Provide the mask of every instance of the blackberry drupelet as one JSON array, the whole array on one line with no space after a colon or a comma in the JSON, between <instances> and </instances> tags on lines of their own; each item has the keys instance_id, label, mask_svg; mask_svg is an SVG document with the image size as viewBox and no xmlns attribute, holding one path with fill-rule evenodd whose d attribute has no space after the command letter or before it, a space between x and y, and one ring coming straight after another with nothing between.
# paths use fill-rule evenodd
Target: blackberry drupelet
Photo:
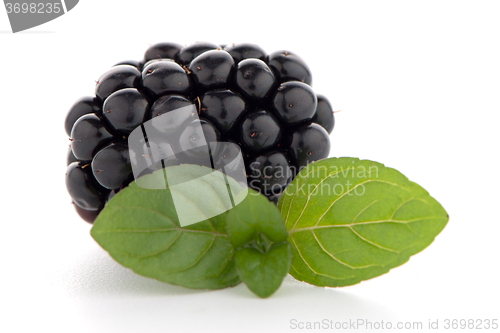
<instances>
[{"instance_id":1,"label":"blackberry drupelet","mask_svg":"<svg viewBox=\"0 0 500 333\"><path fill-rule=\"evenodd\" d=\"M100 150L94 157L91 164L93 175L100 185L107 189L116 190L133 180L131 176L132 171L128 147L125 143L113 143Z\"/></svg>"},{"instance_id":2,"label":"blackberry drupelet","mask_svg":"<svg viewBox=\"0 0 500 333\"><path fill-rule=\"evenodd\" d=\"M259 152L275 146L279 144L279 140L281 137L281 129L275 117L269 112L261 110L253 112L246 117L243 122L241 128L241 142L250 150L254 152Z\"/></svg>"}]
</instances>

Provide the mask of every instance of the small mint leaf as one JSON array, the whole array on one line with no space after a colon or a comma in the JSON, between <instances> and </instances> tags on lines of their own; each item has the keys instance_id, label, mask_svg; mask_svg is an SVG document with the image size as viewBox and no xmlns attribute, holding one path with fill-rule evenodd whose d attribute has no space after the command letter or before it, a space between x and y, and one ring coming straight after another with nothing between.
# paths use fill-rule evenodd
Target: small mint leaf
<instances>
[{"instance_id":1,"label":"small mint leaf","mask_svg":"<svg viewBox=\"0 0 500 333\"><path fill-rule=\"evenodd\" d=\"M235 252L235 261L238 272L241 279L247 286L250 290L260 297L265 298L273 294L280 286L284 277L288 272L291 260L291 255L290 244L286 242L271 245L267 252L263 253L254 248L248 247L239 248Z\"/></svg>"},{"instance_id":2,"label":"small mint leaf","mask_svg":"<svg viewBox=\"0 0 500 333\"><path fill-rule=\"evenodd\" d=\"M410 181L399 172L376 162L351 158L330 158L310 164L300 172L280 197L278 205L289 234L288 239L292 246L293 257L290 272L296 279L320 286L334 287L351 285L380 275L408 261L409 257L425 249L448 223L448 215L441 205L420 186Z\"/></svg>"},{"instance_id":3,"label":"small mint leaf","mask_svg":"<svg viewBox=\"0 0 500 333\"><path fill-rule=\"evenodd\" d=\"M290 245L286 240L288 235L279 211L266 197L250 189L248 196L228 213L226 229L231 243L235 249L235 260L236 268L241 279L253 293L261 297L267 297L274 293L280 286L290 267L291 259Z\"/></svg>"}]
</instances>

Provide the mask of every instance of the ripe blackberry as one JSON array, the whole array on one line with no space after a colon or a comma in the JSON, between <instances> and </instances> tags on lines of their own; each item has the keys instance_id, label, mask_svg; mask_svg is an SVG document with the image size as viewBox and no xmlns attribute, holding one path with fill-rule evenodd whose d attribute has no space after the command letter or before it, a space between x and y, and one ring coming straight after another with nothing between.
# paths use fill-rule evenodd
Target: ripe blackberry
<instances>
[{"instance_id":1,"label":"ripe blackberry","mask_svg":"<svg viewBox=\"0 0 500 333\"><path fill-rule=\"evenodd\" d=\"M118 63L100 77L95 88L95 96L80 99L70 109L65 120L65 131L71 138L71 148L67 155L67 187L77 212L90 223L109 200L133 179L133 170L140 169L145 175L169 165L193 163L237 173L244 161L248 186L258 190L276 204L281 193L301 168L311 162L328 156L330 149L329 135L335 126L331 104L324 96L315 94L311 87L312 78L310 69L300 57L290 51L280 51L269 54L255 44L237 44L221 45L200 42L184 46L173 43L158 43L147 49L142 60L129 60ZM129 135L138 135L137 147L128 147Z\"/></svg>"}]
</instances>

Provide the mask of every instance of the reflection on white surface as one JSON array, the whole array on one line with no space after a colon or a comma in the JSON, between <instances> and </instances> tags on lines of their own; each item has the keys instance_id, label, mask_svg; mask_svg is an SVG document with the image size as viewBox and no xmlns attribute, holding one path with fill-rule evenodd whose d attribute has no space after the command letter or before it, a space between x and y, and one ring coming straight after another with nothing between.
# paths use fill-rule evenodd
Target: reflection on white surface
<instances>
[{"instance_id":1,"label":"reflection on white surface","mask_svg":"<svg viewBox=\"0 0 500 333\"><path fill-rule=\"evenodd\" d=\"M138 275L116 263L105 251L96 247L85 254L83 252L60 276L59 287L63 288L71 299L77 299L79 311L89 329L100 332L172 331L168 328L176 327L176 332L199 330L203 332L213 332L238 327L237 332L273 332L289 332L290 320L313 320L349 318L361 315L365 318L389 318L394 316L391 312L378 304L361 298L339 289L319 288L298 281L288 276L278 291L268 299L260 299L253 294L242 284L232 288L212 291L204 290L193 290L171 285Z\"/></svg>"},{"instance_id":2,"label":"reflection on white surface","mask_svg":"<svg viewBox=\"0 0 500 333\"><path fill-rule=\"evenodd\" d=\"M98 296L106 297L111 296L122 297L155 295L159 296L180 295L204 292L189 289L165 283L133 273L131 270L120 265L116 262L102 249L97 248L89 252L87 256L83 255L70 266L64 277L61 280L61 285L72 297L85 298L90 298Z\"/></svg>"}]
</instances>

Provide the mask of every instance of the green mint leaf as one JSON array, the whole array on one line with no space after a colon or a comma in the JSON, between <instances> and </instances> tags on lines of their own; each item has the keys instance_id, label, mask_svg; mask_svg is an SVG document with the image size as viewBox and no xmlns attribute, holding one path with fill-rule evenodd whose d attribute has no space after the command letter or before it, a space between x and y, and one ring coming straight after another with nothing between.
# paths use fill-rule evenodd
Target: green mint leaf
<instances>
[{"instance_id":1,"label":"green mint leaf","mask_svg":"<svg viewBox=\"0 0 500 333\"><path fill-rule=\"evenodd\" d=\"M399 266L408 261L409 257L421 251L428 246L447 224L448 216L444 208L420 186L410 181L399 172L376 162L351 158L330 158L310 164L299 173L281 196L278 205L289 233L288 239L292 246L293 257L290 273L295 278L315 285L332 287L352 285L388 272L392 268Z\"/></svg>"},{"instance_id":2,"label":"green mint leaf","mask_svg":"<svg viewBox=\"0 0 500 333\"><path fill-rule=\"evenodd\" d=\"M235 260L237 269L241 279L247 286L250 290L260 297L265 298L273 294L280 286L290 267L291 255L290 244L286 242L277 244L273 244L267 252L263 253L253 248L249 247L240 248L235 251Z\"/></svg>"},{"instance_id":3,"label":"green mint leaf","mask_svg":"<svg viewBox=\"0 0 500 333\"><path fill-rule=\"evenodd\" d=\"M279 211L266 197L254 191L249 189L249 193L243 201L240 200L242 193L235 199L242 202L228 212L226 229L231 243L235 249L235 261L237 270L241 279L253 293L264 298L270 296L278 289L289 270L291 261L291 254L290 245L287 241L288 235Z\"/></svg>"},{"instance_id":4,"label":"green mint leaf","mask_svg":"<svg viewBox=\"0 0 500 333\"><path fill-rule=\"evenodd\" d=\"M165 169L140 178L121 191L107 204L94 223L91 235L117 262L139 274L173 284L196 289L218 289L236 285L241 282L236 271L233 256L233 250L225 230L227 212L210 218L204 217L201 222L181 227L179 221L178 214L188 213L194 216L201 216L214 207L232 207L227 188L243 190L243 188L231 178L227 177L228 184L221 172L194 165L168 166L168 173L177 183L194 179L180 189L172 187L154 190L138 187L137 182L142 186L151 188L165 183L164 176ZM177 200L175 208L171 194L176 191L183 191L177 195L186 200Z\"/></svg>"}]
</instances>

